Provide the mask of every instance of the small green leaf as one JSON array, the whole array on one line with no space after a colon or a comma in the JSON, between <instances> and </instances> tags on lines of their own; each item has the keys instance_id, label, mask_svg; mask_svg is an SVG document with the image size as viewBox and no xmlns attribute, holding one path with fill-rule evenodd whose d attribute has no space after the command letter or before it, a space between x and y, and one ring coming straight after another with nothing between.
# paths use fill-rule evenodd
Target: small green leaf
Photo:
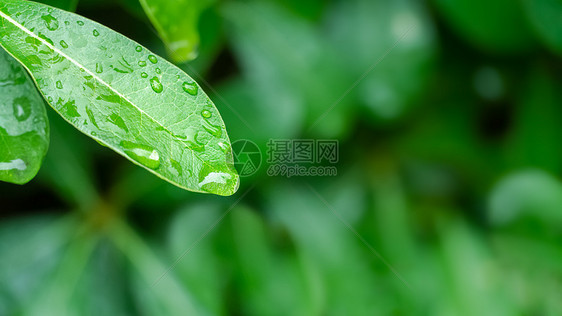
<instances>
[{"instance_id":1,"label":"small green leaf","mask_svg":"<svg viewBox=\"0 0 562 316\"><path fill-rule=\"evenodd\" d=\"M529 219L538 219L549 226L558 227L562 224L562 185L558 179L540 169L521 169L506 176L499 181L493 189L490 195L488 205L489 218L492 224L500 226L516 222L521 219L529 221Z\"/></svg>"},{"instance_id":2,"label":"small green leaf","mask_svg":"<svg viewBox=\"0 0 562 316\"><path fill-rule=\"evenodd\" d=\"M0 181L4 181L19 184L28 183L37 173L49 146L49 127L43 100L23 67L7 53L0 49Z\"/></svg>"},{"instance_id":3,"label":"small green leaf","mask_svg":"<svg viewBox=\"0 0 562 316\"><path fill-rule=\"evenodd\" d=\"M361 105L371 114L374 123L396 120L410 112L418 102L419 98L426 90L436 53L436 31L427 9L420 1L405 0L399 1L359 0L340 1L330 11L332 21L328 29L331 42L347 65L346 69L352 72L352 81L345 85L351 86L353 81L366 74L355 89ZM376 66L370 73L365 73L376 61Z\"/></svg>"},{"instance_id":4,"label":"small green leaf","mask_svg":"<svg viewBox=\"0 0 562 316\"><path fill-rule=\"evenodd\" d=\"M537 32L542 41L546 43L553 51L562 56L562 1L558 0L524 0L523 3L525 7L525 11L527 14L532 25Z\"/></svg>"},{"instance_id":5,"label":"small green leaf","mask_svg":"<svg viewBox=\"0 0 562 316\"><path fill-rule=\"evenodd\" d=\"M483 0L435 0L434 2L437 8L443 15L452 28L474 45L485 51L495 53L511 53L526 52L533 48L534 40L533 35L526 22L522 8L519 1L506 0L497 0L493 1Z\"/></svg>"},{"instance_id":6,"label":"small green leaf","mask_svg":"<svg viewBox=\"0 0 562 316\"><path fill-rule=\"evenodd\" d=\"M212 102L192 78L178 68L129 39L99 24L72 13L30 2L18 0L0 0L0 7L0 44L28 69L51 106L67 121L84 133L160 177L182 188L192 191L228 195L232 194L238 189L239 178L234 168L230 142L222 118Z\"/></svg>"},{"instance_id":7,"label":"small green leaf","mask_svg":"<svg viewBox=\"0 0 562 316\"><path fill-rule=\"evenodd\" d=\"M164 0L140 0L141 5L162 39L166 45L170 55L175 62L180 63L188 61L196 58L200 39L197 27L201 11L212 1L206 0L202 1L198 0L178 0L174 1Z\"/></svg>"},{"instance_id":8,"label":"small green leaf","mask_svg":"<svg viewBox=\"0 0 562 316\"><path fill-rule=\"evenodd\" d=\"M188 289L183 286L176 277L174 271L170 270L170 262L163 262L160 258L156 256L152 250L126 223L121 222L117 222L110 228L110 233L111 239L116 247L121 251L131 264L130 268L133 297L142 312L141 315L207 315L203 307L196 302Z\"/></svg>"}]
</instances>

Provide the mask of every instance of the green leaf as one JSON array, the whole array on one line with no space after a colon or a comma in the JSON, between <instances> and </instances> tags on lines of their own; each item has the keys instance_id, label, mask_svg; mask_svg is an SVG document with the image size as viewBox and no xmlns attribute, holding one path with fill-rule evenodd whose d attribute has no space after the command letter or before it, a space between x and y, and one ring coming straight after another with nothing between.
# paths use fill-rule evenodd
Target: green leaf
<instances>
[{"instance_id":1,"label":"green leaf","mask_svg":"<svg viewBox=\"0 0 562 316\"><path fill-rule=\"evenodd\" d=\"M547 71L543 65L533 70L524 82L524 87L514 109L513 128L505 148L505 164L508 169L531 167L535 167L558 175L562 170L560 163L562 159L562 152L556 144L562 143L562 109L560 105L562 101L562 95L558 86L557 77Z\"/></svg>"},{"instance_id":2,"label":"green leaf","mask_svg":"<svg viewBox=\"0 0 562 316\"><path fill-rule=\"evenodd\" d=\"M170 55L175 62L180 63L188 61L196 58L200 40L199 33L197 28L200 14L208 5L212 1L206 0L178 0L174 1L164 0L139 0L142 6L147 15L165 43Z\"/></svg>"},{"instance_id":3,"label":"green leaf","mask_svg":"<svg viewBox=\"0 0 562 316\"><path fill-rule=\"evenodd\" d=\"M43 100L23 67L7 53L0 49L0 181L4 181L19 184L28 183L37 173L49 146L49 127Z\"/></svg>"},{"instance_id":4,"label":"green leaf","mask_svg":"<svg viewBox=\"0 0 562 316\"><path fill-rule=\"evenodd\" d=\"M505 291L504 276L500 267L494 262L486 243L470 227L460 220L444 221L440 228L439 259L441 264L435 277L440 277L438 284L440 298L436 306L437 314L446 315L515 315L511 302L504 296Z\"/></svg>"},{"instance_id":5,"label":"green leaf","mask_svg":"<svg viewBox=\"0 0 562 316\"><path fill-rule=\"evenodd\" d=\"M315 125L315 136L326 138L337 137L347 132L350 127L349 121L350 111L345 110L352 106L347 98L342 99L342 104L330 109L331 105L340 97L351 84L341 60L324 40L320 31L308 21L295 15L277 4L268 2L252 1L247 3L231 2L224 6L222 13L231 24L228 28L228 36L242 66L244 80L248 90L257 102L251 114L260 117L258 123L251 120L253 128L255 124L265 124L269 137L286 138L295 136L307 121L312 125L322 116L321 123ZM239 111L249 111L246 106ZM264 129L260 127L255 130Z\"/></svg>"},{"instance_id":6,"label":"green leaf","mask_svg":"<svg viewBox=\"0 0 562 316\"><path fill-rule=\"evenodd\" d=\"M525 20L523 11L519 1L505 0L488 1L486 0L435 0L434 2L452 28L476 46L484 51L496 53L511 53L524 52L529 50L534 42L533 36Z\"/></svg>"},{"instance_id":7,"label":"green leaf","mask_svg":"<svg viewBox=\"0 0 562 316\"><path fill-rule=\"evenodd\" d=\"M129 259L131 266L129 270L131 274L132 291L137 304L142 312L141 315L207 315L203 307L198 304L187 289L179 282L170 266L169 262L165 263L153 253L152 249L125 223L121 222L117 222L110 228L110 233L111 239L116 247Z\"/></svg>"},{"instance_id":8,"label":"green leaf","mask_svg":"<svg viewBox=\"0 0 562 316\"><path fill-rule=\"evenodd\" d=\"M170 258L176 259L181 257L181 261L174 268L180 282L189 289L195 299L199 302L213 315L225 315L222 293L222 289L229 276L221 260L221 256L225 255L216 244L221 230L217 229L205 234L205 233L221 216L224 212L223 206L218 203L204 203L190 203L176 212L177 216L172 219L168 231L168 237ZM201 269L201 262L205 262L205 269ZM204 239L197 241L202 235L206 235ZM226 228L221 225L221 229Z\"/></svg>"},{"instance_id":9,"label":"green leaf","mask_svg":"<svg viewBox=\"0 0 562 316\"><path fill-rule=\"evenodd\" d=\"M52 111L48 113L50 128L50 140L49 153L45 159L39 176L62 200L67 201L70 205L78 207L81 210L90 210L99 201L99 195L96 189L94 173L91 158L92 160L93 153L85 148L84 144L89 144L83 140L87 137L79 133L75 133L73 127L65 122L62 118ZM144 170L137 168L141 172L145 173ZM158 178L154 180L160 182ZM95 144L91 144L94 146L99 147Z\"/></svg>"},{"instance_id":10,"label":"green leaf","mask_svg":"<svg viewBox=\"0 0 562 316\"><path fill-rule=\"evenodd\" d=\"M506 176L499 181L490 194L488 205L489 219L494 224L500 226L523 220L530 224L530 219L537 219L549 226L558 228L562 223L562 185L558 179L540 169L524 169L512 173Z\"/></svg>"},{"instance_id":11,"label":"green leaf","mask_svg":"<svg viewBox=\"0 0 562 316\"><path fill-rule=\"evenodd\" d=\"M225 195L232 195L238 188L239 178L234 168L230 143L223 121L213 103L192 78L176 67L129 39L99 24L72 13L39 4L18 0L1 0L0 5L0 15L2 22L0 29L0 44L13 55L28 69L51 106L66 120L81 131L165 180L187 190Z\"/></svg>"},{"instance_id":12,"label":"green leaf","mask_svg":"<svg viewBox=\"0 0 562 316\"><path fill-rule=\"evenodd\" d=\"M347 69L353 73L353 80L364 77L354 90L367 113L371 113L374 122L383 122L400 118L410 111L419 101L420 96L426 91L436 53L436 31L427 9L420 1L405 0L397 1L365 0L340 1L330 9L331 22L329 26L329 37L334 48L346 63ZM351 86L354 82L348 82L346 86Z\"/></svg>"},{"instance_id":13,"label":"green leaf","mask_svg":"<svg viewBox=\"0 0 562 316\"><path fill-rule=\"evenodd\" d=\"M562 56L562 1L558 0L522 0L526 12L531 24L537 32L540 39L548 45L552 50Z\"/></svg>"},{"instance_id":14,"label":"green leaf","mask_svg":"<svg viewBox=\"0 0 562 316\"><path fill-rule=\"evenodd\" d=\"M77 311L71 312L67 311L77 307L69 307L72 297L76 290L76 287L83 274L98 241L98 236L85 233L79 231L72 239L60 261L56 270L44 284L43 288L34 299L33 302L25 307L25 315L58 315L65 314L65 311L71 314L78 314Z\"/></svg>"},{"instance_id":15,"label":"green leaf","mask_svg":"<svg viewBox=\"0 0 562 316\"><path fill-rule=\"evenodd\" d=\"M27 216L16 219L3 219L0 225L0 251L2 255L0 262L0 315L21 315L20 311L22 307L31 305L46 283L55 273L64 253L68 243L75 235L76 217L72 216L63 216L44 215L40 216Z\"/></svg>"},{"instance_id":16,"label":"green leaf","mask_svg":"<svg viewBox=\"0 0 562 316\"><path fill-rule=\"evenodd\" d=\"M48 5L68 11L75 11L78 4L78 0L34 0L35 2L42 3Z\"/></svg>"}]
</instances>

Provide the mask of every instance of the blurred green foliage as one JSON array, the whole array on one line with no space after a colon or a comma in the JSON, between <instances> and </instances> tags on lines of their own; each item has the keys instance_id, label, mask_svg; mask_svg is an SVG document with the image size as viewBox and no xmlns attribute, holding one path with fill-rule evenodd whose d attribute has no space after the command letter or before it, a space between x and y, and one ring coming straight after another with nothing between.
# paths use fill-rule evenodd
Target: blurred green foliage
<instances>
[{"instance_id":1,"label":"blurred green foliage","mask_svg":"<svg viewBox=\"0 0 562 316\"><path fill-rule=\"evenodd\" d=\"M562 315L562 230L562 61L562 8L559 0L475 1L457 0L235 1L218 1L201 14L199 28L201 42L198 59L180 66L196 79L209 83L207 89L222 114L232 140L249 139L258 144L265 156L267 139L310 139L333 138L341 142L337 177L282 178L266 176L264 165L257 174L243 179L238 195L226 198L188 193L167 184L74 131L51 114L52 144L39 178L24 187L0 184L1 215L0 234L0 315L385 315ZM77 12L112 27L164 56L166 50L136 1L82 1Z\"/></svg>"}]
</instances>

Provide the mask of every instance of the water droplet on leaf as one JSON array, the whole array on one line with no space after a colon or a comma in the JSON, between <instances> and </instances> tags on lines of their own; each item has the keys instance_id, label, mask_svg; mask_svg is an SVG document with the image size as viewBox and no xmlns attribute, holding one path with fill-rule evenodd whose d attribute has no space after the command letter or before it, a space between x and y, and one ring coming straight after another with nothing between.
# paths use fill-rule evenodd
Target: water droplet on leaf
<instances>
[{"instance_id":1,"label":"water droplet on leaf","mask_svg":"<svg viewBox=\"0 0 562 316\"><path fill-rule=\"evenodd\" d=\"M5 170L18 170L23 171L27 169L27 166L25 162L21 159L15 159L8 162L0 162L0 170L4 171Z\"/></svg>"},{"instance_id":2,"label":"water droplet on leaf","mask_svg":"<svg viewBox=\"0 0 562 316\"><path fill-rule=\"evenodd\" d=\"M211 112L207 110L203 110L201 113L201 115L205 118L209 118L213 115L212 114Z\"/></svg>"},{"instance_id":3,"label":"water droplet on leaf","mask_svg":"<svg viewBox=\"0 0 562 316\"><path fill-rule=\"evenodd\" d=\"M195 82L187 83L189 82L184 82L182 86L183 90L193 96L197 95L198 91L198 87L196 83Z\"/></svg>"},{"instance_id":4,"label":"water droplet on leaf","mask_svg":"<svg viewBox=\"0 0 562 316\"><path fill-rule=\"evenodd\" d=\"M79 26L83 26L84 24L84 22L82 21L77 21L77 23Z\"/></svg>"},{"instance_id":5,"label":"water droplet on leaf","mask_svg":"<svg viewBox=\"0 0 562 316\"><path fill-rule=\"evenodd\" d=\"M12 105L13 111L13 113L15 117L19 122L24 121L30 117L31 113L31 105L30 100L25 97L20 97L15 99L14 100Z\"/></svg>"},{"instance_id":6,"label":"water droplet on leaf","mask_svg":"<svg viewBox=\"0 0 562 316\"><path fill-rule=\"evenodd\" d=\"M200 187L203 187L204 185L211 184L227 184L227 181L231 179L232 177L230 174L221 172L212 172L207 174L204 178L199 184Z\"/></svg>"},{"instance_id":7,"label":"water droplet on leaf","mask_svg":"<svg viewBox=\"0 0 562 316\"><path fill-rule=\"evenodd\" d=\"M199 136L200 132L195 132L195 133L188 136L181 137L179 138L187 139L188 149L199 152L203 152L205 149L205 145L201 140L200 142Z\"/></svg>"},{"instance_id":8,"label":"water droplet on leaf","mask_svg":"<svg viewBox=\"0 0 562 316\"><path fill-rule=\"evenodd\" d=\"M218 138L219 137L221 137L222 133L222 129L218 126L212 124L206 119L204 120L203 121L203 128L210 134Z\"/></svg>"},{"instance_id":9,"label":"water droplet on leaf","mask_svg":"<svg viewBox=\"0 0 562 316\"><path fill-rule=\"evenodd\" d=\"M61 47L66 48L68 48L68 44L63 40L61 40L60 43Z\"/></svg>"},{"instance_id":10,"label":"water droplet on leaf","mask_svg":"<svg viewBox=\"0 0 562 316\"><path fill-rule=\"evenodd\" d=\"M229 153L231 148L230 147L227 143L221 142L219 142L218 145L224 153Z\"/></svg>"},{"instance_id":11,"label":"water droplet on leaf","mask_svg":"<svg viewBox=\"0 0 562 316\"><path fill-rule=\"evenodd\" d=\"M121 141L120 145L123 149L124 153L132 159L145 166L151 169L157 169L160 165L160 156L157 150L149 146L145 145L138 144L128 141Z\"/></svg>"},{"instance_id":12,"label":"water droplet on leaf","mask_svg":"<svg viewBox=\"0 0 562 316\"><path fill-rule=\"evenodd\" d=\"M61 81L57 81L56 84L56 88L59 89L63 89L63 86Z\"/></svg>"},{"instance_id":13,"label":"water droplet on leaf","mask_svg":"<svg viewBox=\"0 0 562 316\"><path fill-rule=\"evenodd\" d=\"M96 63L96 72L98 73L102 73L103 71L103 67L100 63Z\"/></svg>"},{"instance_id":14,"label":"water droplet on leaf","mask_svg":"<svg viewBox=\"0 0 562 316\"><path fill-rule=\"evenodd\" d=\"M115 125L124 131L128 133L129 131L127 126L125 122L122 117L120 117L117 113L113 113L108 117L108 121Z\"/></svg>"},{"instance_id":15,"label":"water droplet on leaf","mask_svg":"<svg viewBox=\"0 0 562 316\"><path fill-rule=\"evenodd\" d=\"M151 63L156 64L158 62L156 57L153 55L149 55L148 58Z\"/></svg>"},{"instance_id":16,"label":"water droplet on leaf","mask_svg":"<svg viewBox=\"0 0 562 316\"><path fill-rule=\"evenodd\" d=\"M59 25L59 23L57 19L51 15L50 14L48 15L44 15L40 18L45 22L46 27L51 31L54 31L58 29Z\"/></svg>"},{"instance_id":17,"label":"water droplet on leaf","mask_svg":"<svg viewBox=\"0 0 562 316\"><path fill-rule=\"evenodd\" d=\"M154 78L150 79L150 83L153 90L157 93L161 93L163 90L163 86L158 77L152 77Z\"/></svg>"},{"instance_id":18,"label":"water droplet on leaf","mask_svg":"<svg viewBox=\"0 0 562 316\"><path fill-rule=\"evenodd\" d=\"M141 52L142 51L142 47L140 46L138 46L134 49L138 52Z\"/></svg>"},{"instance_id":19,"label":"water droplet on leaf","mask_svg":"<svg viewBox=\"0 0 562 316\"><path fill-rule=\"evenodd\" d=\"M173 169L170 170L178 176L181 176L183 172L181 165L176 161L172 159L170 161Z\"/></svg>"},{"instance_id":20,"label":"water droplet on leaf","mask_svg":"<svg viewBox=\"0 0 562 316\"><path fill-rule=\"evenodd\" d=\"M147 65L145 61L139 61L138 64L140 67L145 67Z\"/></svg>"},{"instance_id":21,"label":"water droplet on leaf","mask_svg":"<svg viewBox=\"0 0 562 316\"><path fill-rule=\"evenodd\" d=\"M142 73L141 74L142 79L143 78L147 78L148 76L148 74L144 72Z\"/></svg>"},{"instance_id":22,"label":"water droplet on leaf","mask_svg":"<svg viewBox=\"0 0 562 316\"><path fill-rule=\"evenodd\" d=\"M161 69L160 68L156 68L155 70L157 74L161 74Z\"/></svg>"},{"instance_id":23,"label":"water droplet on leaf","mask_svg":"<svg viewBox=\"0 0 562 316\"><path fill-rule=\"evenodd\" d=\"M93 35L96 37L100 35L99 31L98 31L94 29L93 31Z\"/></svg>"}]
</instances>

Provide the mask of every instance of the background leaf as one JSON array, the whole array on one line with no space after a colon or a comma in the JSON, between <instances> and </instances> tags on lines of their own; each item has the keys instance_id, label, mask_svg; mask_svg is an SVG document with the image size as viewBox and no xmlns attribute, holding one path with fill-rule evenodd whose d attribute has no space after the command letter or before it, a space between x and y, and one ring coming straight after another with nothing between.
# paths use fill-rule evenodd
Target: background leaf
<instances>
[{"instance_id":1,"label":"background leaf","mask_svg":"<svg viewBox=\"0 0 562 316\"><path fill-rule=\"evenodd\" d=\"M529 50L532 46L534 38L525 18L522 6L520 1L502 0L486 1L488 0L434 0L437 7L454 30L469 41L484 50L496 53L515 53Z\"/></svg>"},{"instance_id":2,"label":"background leaf","mask_svg":"<svg viewBox=\"0 0 562 316\"><path fill-rule=\"evenodd\" d=\"M337 50L342 59L350 66L345 68L353 73L353 78L365 77L354 90L361 105L373 118L375 122L387 122L401 117L412 110L413 104L427 87L435 56L437 50L435 28L426 9L416 1L404 0L390 2L381 0L352 0L340 2L333 6L329 13L332 18L327 25L328 33L333 49ZM337 106L345 107L345 103Z\"/></svg>"},{"instance_id":3,"label":"background leaf","mask_svg":"<svg viewBox=\"0 0 562 316\"><path fill-rule=\"evenodd\" d=\"M180 63L188 61L197 57L199 43L200 41L198 28L198 24L201 13L213 0L179 0L175 1L159 0L140 0L141 3L147 15L165 43L170 55L175 62Z\"/></svg>"},{"instance_id":4,"label":"background leaf","mask_svg":"<svg viewBox=\"0 0 562 316\"><path fill-rule=\"evenodd\" d=\"M0 48L0 180L20 184L24 184L31 180L38 172L49 145L49 127L44 102L24 68L6 52Z\"/></svg>"},{"instance_id":5,"label":"background leaf","mask_svg":"<svg viewBox=\"0 0 562 316\"><path fill-rule=\"evenodd\" d=\"M540 39L555 52L559 55L562 55L562 24L560 21L562 18L562 2L557 0L522 0L526 12L532 25L537 32Z\"/></svg>"},{"instance_id":6,"label":"background leaf","mask_svg":"<svg viewBox=\"0 0 562 316\"><path fill-rule=\"evenodd\" d=\"M3 24L0 30L0 43L28 68L52 107L71 124L91 137L110 147L130 160L173 184L192 191L231 195L238 189L239 178L233 167L230 142L218 110L197 84L181 70L127 38L99 24L68 12L33 3L9 0L3 2L0 8Z\"/></svg>"}]
</instances>

